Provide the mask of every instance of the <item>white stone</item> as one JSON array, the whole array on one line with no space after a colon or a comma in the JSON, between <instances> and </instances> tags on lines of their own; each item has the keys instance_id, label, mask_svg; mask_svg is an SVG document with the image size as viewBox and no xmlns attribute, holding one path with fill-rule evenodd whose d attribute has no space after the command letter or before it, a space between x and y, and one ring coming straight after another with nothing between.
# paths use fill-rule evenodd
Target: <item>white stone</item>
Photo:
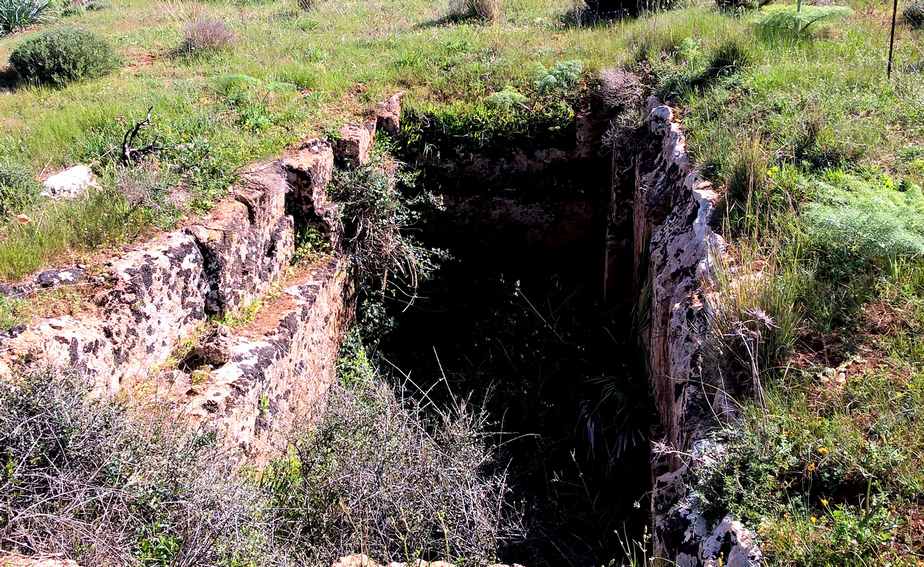
<instances>
[{"instance_id":1,"label":"white stone","mask_svg":"<svg viewBox=\"0 0 924 567\"><path fill-rule=\"evenodd\" d=\"M56 200L68 200L75 199L84 195L92 188L98 188L99 186L91 169L85 165L76 165L60 172L50 177L44 181L41 195Z\"/></svg>"}]
</instances>

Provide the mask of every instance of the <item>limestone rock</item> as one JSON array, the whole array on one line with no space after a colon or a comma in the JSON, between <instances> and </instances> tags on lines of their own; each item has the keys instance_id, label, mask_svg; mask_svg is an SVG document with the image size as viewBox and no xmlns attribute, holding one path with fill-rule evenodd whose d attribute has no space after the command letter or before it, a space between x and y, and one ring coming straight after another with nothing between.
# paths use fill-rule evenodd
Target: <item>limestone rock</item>
<instances>
[{"instance_id":1,"label":"limestone rock","mask_svg":"<svg viewBox=\"0 0 924 567\"><path fill-rule=\"evenodd\" d=\"M377 104L375 110L377 128L392 136L397 135L400 130L401 100L403 97L404 93L397 93L386 100Z\"/></svg>"},{"instance_id":2,"label":"limestone rock","mask_svg":"<svg viewBox=\"0 0 924 567\"><path fill-rule=\"evenodd\" d=\"M98 188L98 184L92 170L87 165L76 165L49 177L43 183L43 189L40 195L57 200L66 200L75 199L84 195L92 188Z\"/></svg>"},{"instance_id":3,"label":"limestone rock","mask_svg":"<svg viewBox=\"0 0 924 567\"><path fill-rule=\"evenodd\" d=\"M335 154L338 160L351 166L364 165L370 161L370 154L375 135L376 121L371 120L362 125L356 124L347 124L340 129L340 136L335 145Z\"/></svg>"},{"instance_id":4,"label":"limestone rock","mask_svg":"<svg viewBox=\"0 0 924 567\"><path fill-rule=\"evenodd\" d=\"M285 158L282 163L287 175L290 193L288 200L288 205L292 213L296 215L300 222L307 224L316 223L335 240L338 233L338 216L336 206L328 198L326 189L332 177L334 162L333 148L328 142L312 139L303 144Z\"/></svg>"}]
</instances>

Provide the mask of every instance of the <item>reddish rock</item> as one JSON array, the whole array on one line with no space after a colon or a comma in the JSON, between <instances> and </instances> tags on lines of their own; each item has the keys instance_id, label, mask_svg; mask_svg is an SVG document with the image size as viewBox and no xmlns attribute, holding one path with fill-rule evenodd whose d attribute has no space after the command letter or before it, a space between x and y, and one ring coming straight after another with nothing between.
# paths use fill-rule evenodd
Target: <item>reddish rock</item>
<instances>
[{"instance_id":1,"label":"reddish rock","mask_svg":"<svg viewBox=\"0 0 924 567\"><path fill-rule=\"evenodd\" d=\"M354 124L347 124L340 129L340 136L335 145L335 154L338 160L351 166L366 165L369 161L375 133L376 120L369 120L364 125Z\"/></svg>"},{"instance_id":2,"label":"reddish rock","mask_svg":"<svg viewBox=\"0 0 924 567\"><path fill-rule=\"evenodd\" d=\"M375 110L377 128L392 136L397 135L400 130L401 100L405 93L398 93L390 97L385 101L377 104Z\"/></svg>"}]
</instances>

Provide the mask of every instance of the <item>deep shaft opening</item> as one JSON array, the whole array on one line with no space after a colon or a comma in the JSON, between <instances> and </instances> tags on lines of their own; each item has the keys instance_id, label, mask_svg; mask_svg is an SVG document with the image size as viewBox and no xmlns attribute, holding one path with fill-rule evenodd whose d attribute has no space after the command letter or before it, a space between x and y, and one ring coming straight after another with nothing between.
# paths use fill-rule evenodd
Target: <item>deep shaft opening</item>
<instances>
[{"instance_id":1,"label":"deep shaft opening","mask_svg":"<svg viewBox=\"0 0 924 567\"><path fill-rule=\"evenodd\" d=\"M524 510L528 536L501 549L501 560L532 565L601 565L622 555L621 542L640 541L648 519L646 495L650 485L648 434L653 420L641 349L635 336L632 296L605 294L607 264L613 261L610 171L606 159L563 160L534 168L511 165L522 160L497 156L469 158L462 164L444 159L417 161L422 189L438 194L445 208L425 218L418 239L449 254L433 278L421 284L414 302L391 305L397 324L378 347L381 356L435 400L470 397L473 403L484 403L491 416L500 450L498 462L508 468L513 501ZM631 255L625 251L626 265L616 272L631 280Z\"/></svg>"}]
</instances>

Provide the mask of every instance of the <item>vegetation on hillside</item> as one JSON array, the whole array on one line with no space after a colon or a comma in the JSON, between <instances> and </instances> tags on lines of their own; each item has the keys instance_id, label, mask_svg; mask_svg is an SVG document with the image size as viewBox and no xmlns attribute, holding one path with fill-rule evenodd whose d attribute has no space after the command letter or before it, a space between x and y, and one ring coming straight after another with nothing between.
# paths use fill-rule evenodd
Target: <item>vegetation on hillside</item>
<instances>
[{"instance_id":1,"label":"vegetation on hillside","mask_svg":"<svg viewBox=\"0 0 924 567\"><path fill-rule=\"evenodd\" d=\"M182 214L204 211L226 193L239 167L311 134L324 134L398 89L408 91L409 140L424 152L429 136L445 136L463 147L484 148L509 136L556 138L573 125L577 97L599 69L622 65L638 74L648 89L679 107L694 159L725 194L724 227L742 283L717 312L740 325L715 333L756 374L763 393L756 401L742 400L744 421L722 433L730 446L726 458L697 485L707 510L732 510L756 530L771 563L789 565L912 563L924 553L921 429L924 304L924 196L924 41L918 0L908 3L898 29L895 76L885 79L889 15L880 4L854 0L847 6L762 6L757 2L719 2L617 21L575 17L572 1L457 2L454 9L425 0L200 2L116 0L103 10L49 10L42 1L0 0L0 62L13 65L0 78L0 278L10 281L51 263L134 239L153 223L168 225ZM100 37L126 63L120 68L94 63L46 73L53 87L30 83L30 67L16 52L40 56L40 37L59 36L72 27ZM50 204L37 197L37 176L77 162L90 163L104 186L82 201ZM122 136L153 107L151 132L164 148L144 161L145 175L127 174L118 160ZM160 532L159 516L134 515L120 537L136 557L186 549ZM116 470L93 489L111 498L114 484L140 462L117 446L93 445ZM183 186L192 194L185 211L160 214L167 186ZM742 336L761 338L760 351L741 352ZM125 187L144 178L144 200ZM118 492L129 504L148 495ZM12 491L2 498L16 499L32 493ZM379 182L371 174L363 181L374 190ZM38 500L72 510L70 502ZM170 519L183 509L166 507Z\"/></svg>"}]
</instances>

